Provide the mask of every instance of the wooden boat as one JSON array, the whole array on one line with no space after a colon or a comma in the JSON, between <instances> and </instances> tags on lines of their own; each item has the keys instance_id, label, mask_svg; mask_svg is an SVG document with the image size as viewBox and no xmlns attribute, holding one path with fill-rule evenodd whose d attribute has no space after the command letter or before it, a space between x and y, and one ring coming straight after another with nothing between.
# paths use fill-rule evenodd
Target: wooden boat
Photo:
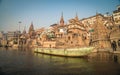
<instances>
[{"instance_id":1,"label":"wooden boat","mask_svg":"<svg viewBox=\"0 0 120 75\"><path fill-rule=\"evenodd\" d=\"M34 52L36 53L40 53L45 54L58 56L71 57L84 57L91 53L94 49L94 47L85 47L83 48L71 48L63 49L49 48L34 48Z\"/></svg>"}]
</instances>

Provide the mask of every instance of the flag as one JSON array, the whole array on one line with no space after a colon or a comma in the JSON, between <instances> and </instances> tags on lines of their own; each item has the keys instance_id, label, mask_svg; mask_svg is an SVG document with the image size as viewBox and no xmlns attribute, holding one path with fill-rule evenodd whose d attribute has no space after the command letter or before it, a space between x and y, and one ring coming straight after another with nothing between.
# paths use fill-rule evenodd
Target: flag
<instances>
[{"instance_id":1,"label":"flag","mask_svg":"<svg viewBox=\"0 0 120 75\"><path fill-rule=\"evenodd\" d=\"M90 29L89 32L94 32L94 29Z\"/></svg>"}]
</instances>

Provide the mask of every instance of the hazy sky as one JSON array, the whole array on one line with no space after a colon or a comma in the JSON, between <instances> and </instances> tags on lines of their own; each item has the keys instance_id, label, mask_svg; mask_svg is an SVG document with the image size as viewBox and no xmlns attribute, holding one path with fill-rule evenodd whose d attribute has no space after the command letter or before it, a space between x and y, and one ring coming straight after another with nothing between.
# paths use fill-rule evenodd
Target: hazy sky
<instances>
[{"instance_id":1,"label":"hazy sky","mask_svg":"<svg viewBox=\"0 0 120 75\"><path fill-rule=\"evenodd\" d=\"M68 20L75 17L76 13L77 12L80 19L88 17L95 15L96 11L100 13L105 14L107 12L113 13L111 12L117 8L115 7L119 4L119 0L0 0L0 31L11 31L18 30L19 28L19 21L21 21L22 22L20 26L21 32L26 25L26 27L27 31L32 21L34 25L35 30L36 29L42 27L47 27L51 25L51 24L58 23L60 19L62 11L63 13L64 19L67 24Z\"/></svg>"}]
</instances>

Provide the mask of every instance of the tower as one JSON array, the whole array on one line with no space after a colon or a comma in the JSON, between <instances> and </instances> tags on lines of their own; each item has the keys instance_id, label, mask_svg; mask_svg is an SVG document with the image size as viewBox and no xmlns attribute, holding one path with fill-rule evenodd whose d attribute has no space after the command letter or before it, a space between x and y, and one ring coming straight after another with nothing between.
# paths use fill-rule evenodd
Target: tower
<instances>
[{"instance_id":1,"label":"tower","mask_svg":"<svg viewBox=\"0 0 120 75\"><path fill-rule=\"evenodd\" d=\"M63 13L62 13L60 21L60 25L64 25Z\"/></svg>"},{"instance_id":2,"label":"tower","mask_svg":"<svg viewBox=\"0 0 120 75\"><path fill-rule=\"evenodd\" d=\"M32 21L31 24L29 28L29 33L28 31L30 38L34 38L35 37L35 33L33 23Z\"/></svg>"},{"instance_id":3,"label":"tower","mask_svg":"<svg viewBox=\"0 0 120 75\"><path fill-rule=\"evenodd\" d=\"M108 36L108 30L104 25L104 21L103 23L102 19L98 13L96 13L96 21L94 25L94 31L92 33L92 46L95 46L99 48L105 47L106 48L110 47L110 42Z\"/></svg>"},{"instance_id":4,"label":"tower","mask_svg":"<svg viewBox=\"0 0 120 75\"><path fill-rule=\"evenodd\" d=\"M29 28L29 33L28 31L29 34L34 31L33 21L32 23L31 21L31 24Z\"/></svg>"}]
</instances>

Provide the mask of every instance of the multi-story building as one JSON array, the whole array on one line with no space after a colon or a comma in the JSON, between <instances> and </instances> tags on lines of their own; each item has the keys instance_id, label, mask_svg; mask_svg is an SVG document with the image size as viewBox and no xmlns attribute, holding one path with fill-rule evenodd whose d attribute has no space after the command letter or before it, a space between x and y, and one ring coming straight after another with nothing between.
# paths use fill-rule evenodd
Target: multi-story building
<instances>
[{"instance_id":1,"label":"multi-story building","mask_svg":"<svg viewBox=\"0 0 120 75\"><path fill-rule=\"evenodd\" d=\"M1 31L0 34L0 45L1 47L1 43L3 38L3 31Z\"/></svg>"},{"instance_id":2,"label":"multi-story building","mask_svg":"<svg viewBox=\"0 0 120 75\"><path fill-rule=\"evenodd\" d=\"M9 41L15 38L18 38L19 34L20 36L20 31L8 31L7 34L7 40Z\"/></svg>"},{"instance_id":3,"label":"multi-story building","mask_svg":"<svg viewBox=\"0 0 120 75\"><path fill-rule=\"evenodd\" d=\"M90 39L90 45L99 47L99 48L103 47L103 46L108 48L109 47L110 47L109 33L111 32L113 27L114 27L114 23L109 15L109 18L108 16L104 16L101 14L96 13L96 15L91 17L87 18L81 20L84 25L85 26L87 31L90 32L90 37L91 41Z\"/></svg>"},{"instance_id":4,"label":"multi-story building","mask_svg":"<svg viewBox=\"0 0 120 75\"><path fill-rule=\"evenodd\" d=\"M19 31L8 31L7 34L7 39L8 43L10 46L14 44L15 42L17 45L18 41L19 37L20 39L21 32Z\"/></svg>"},{"instance_id":5,"label":"multi-story building","mask_svg":"<svg viewBox=\"0 0 120 75\"><path fill-rule=\"evenodd\" d=\"M76 16L75 18L69 20L69 24L67 26L67 33L66 40L66 44L69 48L69 46L74 47L79 47L88 46L89 44L88 40L89 40L88 34L84 25L79 19L77 15Z\"/></svg>"},{"instance_id":6,"label":"multi-story building","mask_svg":"<svg viewBox=\"0 0 120 75\"><path fill-rule=\"evenodd\" d=\"M118 5L116 10L114 11L113 12L113 17L115 24L115 25L120 26L120 5Z\"/></svg>"},{"instance_id":7,"label":"multi-story building","mask_svg":"<svg viewBox=\"0 0 120 75\"><path fill-rule=\"evenodd\" d=\"M60 19L60 23L59 24L55 24L51 25L49 29L42 32L44 33L40 34L42 35L41 41L42 41L44 42L40 44L44 47L53 47L62 48L75 47L79 47L88 46L89 44L89 37L86 35L88 35L88 31L87 33L85 26L84 28L84 24L80 21L79 20L78 16L76 14L76 17L72 19L70 19L68 24L64 24L63 13Z\"/></svg>"},{"instance_id":8,"label":"multi-story building","mask_svg":"<svg viewBox=\"0 0 120 75\"><path fill-rule=\"evenodd\" d=\"M0 40L3 36L3 33L5 32L1 31L0 34Z\"/></svg>"},{"instance_id":9,"label":"multi-story building","mask_svg":"<svg viewBox=\"0 0 120 75\"><path fill-rule=\"evenodd\" d=\"M100 18L98 14L96 14L96 20L93 26L94 31L92 32L91 33L91 45L94 46L98 47L99 48L105 48L103 47L108 48L110 47L110 42L108 34L109 33L109 29L106 29L108 28L104 25L104 21L101 17Z\"/></svg>"},{"instance_id":10,"label":"multi-story building","mask_svg":"<svg viewBox=\"0 0 120 75\"><path fill-rule=\"evenodd\" d=\"M93 16L79 20L84 24L85 28L86 27L89 29L90 28L93 27L96 21L96 15ZM105 16L101 14L96 13L98 17L102 19L104 21L104 25L108 28L110 29L110 26L111 28L114 24L113 19L112 21L112 17L107 15L108 16ZM88 27L89 27L89 28L88 28Z\"/></svg>"},{"instance_id":11,"label":"multi-story building","mask_svg":"<svg viewBox=\"0 0 120 75\"><path fill-rule=\"evenodd\" d=\"M2 30L0 33L0 45L3 46L7 45L7 37L6 32L5 34Z\"/></svg>"},{"instance_id":12,"label":"multi-story building","mask_svg":"<svg viewBox=\"0 0 120 75\"><path fill-rule=\"evenodd\" d=\"M63 13L60 19L60 23L59 24L55 24L51 25L49 29L40 29L43 31L40 31L36 34L39 34L39 42L42 48L43 47L56 47L60 48L77 47L91 46L89 45L94 46L95 46L99 48L103 47L107 48L110 47L110 38L109 33L113 30L115 30L110 28L115 26L114 25L114 24L111 18L112 17L106 17L101 14L97 14L94 16L80 20L79 19L77 15L76 14L75 18L69 20L68 24L64 24L64 22Z\"/></svg>"}]
</instances>

